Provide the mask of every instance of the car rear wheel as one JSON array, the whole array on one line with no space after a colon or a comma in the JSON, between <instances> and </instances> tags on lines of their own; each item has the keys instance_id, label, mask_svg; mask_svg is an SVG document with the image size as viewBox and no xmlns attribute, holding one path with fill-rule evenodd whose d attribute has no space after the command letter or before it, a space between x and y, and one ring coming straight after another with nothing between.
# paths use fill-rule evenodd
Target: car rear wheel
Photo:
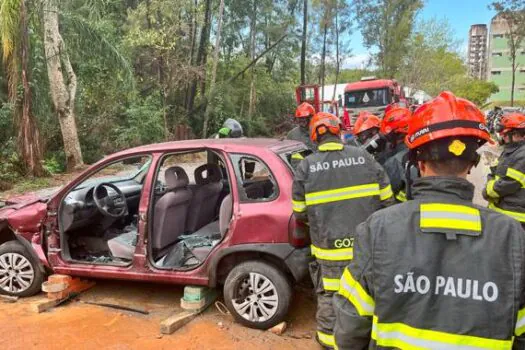
<instances>
[{"instance_id":1,"label":"car rear wheel","mask_svg":"<svg viewBox=\"0 0 525 350\"><path fill-rule=\"evenodd\" d=\"M24 297L33 295L37 293L41 290L41 286L43 279L43 274L39 268L38 264L22 244L16 241L10 241L0 245L0 293L15 296Z\"/></svg>"},{"instance_id":2,"label":"car rear wheel","mask_svg":"<svg viewBox=\"0 0 525 350\"><path fill-rule=\"evenodd\" d=\"M224 287L224 300L229 310L237 321L246 326L259 329L267 329L283 321L288 311L291 299L291 286L284 273L272 265L259 261L249 261L240 264L231 270L226 279Z\"/></svg>"}]
</instances>

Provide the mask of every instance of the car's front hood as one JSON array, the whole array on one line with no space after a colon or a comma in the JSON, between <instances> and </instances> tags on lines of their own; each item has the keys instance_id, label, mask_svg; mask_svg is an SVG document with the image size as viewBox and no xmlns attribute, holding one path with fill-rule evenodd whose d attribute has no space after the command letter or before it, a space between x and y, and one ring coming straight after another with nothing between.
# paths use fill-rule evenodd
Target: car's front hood
<instances>
[{"instance_id":1,"label":"car's front hood","mask_svg":"<svg viewBox=\"0 0 525 350\"><path fill-rule=\"evenodd\" d=\"M46 202L56 190L56 189L51 190L46 190L45 192L37 193L29 193L22 195L13 196L0 200L0 220L7 219L11 222L14 216L18 218L24 217L30 221L37 220L41 218L42 209L46 207Z\"/></svg>"}]
</instances>

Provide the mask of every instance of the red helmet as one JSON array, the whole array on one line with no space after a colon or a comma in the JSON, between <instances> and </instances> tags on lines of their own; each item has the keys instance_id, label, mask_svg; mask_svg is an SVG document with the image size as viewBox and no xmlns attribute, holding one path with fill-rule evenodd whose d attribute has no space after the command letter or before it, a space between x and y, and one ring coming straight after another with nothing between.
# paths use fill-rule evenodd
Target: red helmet
<instances>
[{"instance_id":1,"label":"red helmet","mask_svg":"<svg viewBox=\"0 0 525 350\"><path fill-rule=\"evenodd\" d=\"M380 128L380 119L376 116L367 111L363 111L361 112L360 112L353 129L354 135L357 135L363 132L372 128Z\"/></svg>"},{"instance_id":2,"label":"red helmet","mask_svg":"<svg viewBox=\"0 0 525 350\"><path fill-rule=\"evenodd\" d=\"M319 135L323 135L328 132L334 135L339 136L341 131L339 119L335 115L325 112L319 112L313 117L310 123L310 139L316 143Z\"/></svg>"},{"instance_id":3,"label":"red helmet","mask_svg":"<svg viewBox=\"0 0 525 350\"><path fill-rule=\"evenodd\" d=\"M394 107L389 110L385 115L381 123L381 127L380 131L383 135L387 135L391 133L408 133L408 129L410 118L412 117L412 113L409 109L402 107Z\"/></svg>"},{"instance_id":4,"label":"red helmet","mask_svg":"<svg viewBox=\"0 0 525 350\"><path fill-rule=\"evenodd\" d=\"M311 117L315 115L315 111L314 107L310 104L306 102L304 102L297 107L295 117L298 118L304 118Z\"/></svg>"},{"instance_id":5,"label":"red helmet","mask_svg":"<svg viewBox=\"0 0 525 350\"><path fill-rule=\"evenodd\" d=\"M390 103L392 104L387 105L384 112L385 114L385 115L391 110L394 108L399 107L398 104L394 103Z\"/></svg>"},{"instance_id":6,"label":"red helmet","mask_svg":"<svg viewBox=\"0 0 525 350\"><path fill-rule=\"evenodd\" d=\"M525 115L520 113L511 113L503 116L502 117L499 123L499 128L498 132L502 135L506 134L514 129L525 129Z\"/></svg>"},{"instance_id":7,"label":"red helmet","mask_svg":"<svg viewBox=\"0 0 525 350\"><path fill-rule=\"evenodd\" d=\"M432 141L444 138L457 136L458 137L466 136L476 138L480 140L492 142L483 113L471 102L465 99L455 97L453 93L446 91L441 93L438 97L424 104L417 109L410 120L408 133L404 141L410 149L415 149Z\"/></svg>"}]
</instances>

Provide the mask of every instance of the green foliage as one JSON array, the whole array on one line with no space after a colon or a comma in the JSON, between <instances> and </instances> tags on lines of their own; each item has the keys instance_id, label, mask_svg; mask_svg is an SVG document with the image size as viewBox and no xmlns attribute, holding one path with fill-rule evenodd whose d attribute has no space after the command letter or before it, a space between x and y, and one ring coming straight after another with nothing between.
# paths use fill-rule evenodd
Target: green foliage
<instances>
[{"instance_id":1,"label":"green foliage","mask_svg":"<svg viewBox=\"0 0 525 350\"><path fill-rule=\"evenodd\" d=\"M290 121L296 106L294 91L299 82L299 63L302 27L302 0L226 0L215 92L210 92L212 57L217 28L218 0L211 1L211 19L205 16L206 0L69 0L61 2L60 30L78 80L75 113L84 161L89 164L108 154L131 147L175 138L179 125L190 126L193 135L201 135L207 101L205 97L211 97L209 134L216 132L228 117L241 121L247 136L282 136L291 126ZM494 89L493 85L466 78L465 66L458 52L459 45L447 22L433 19L414 23L416 16L422 5L422 0L357 0L352 2L341 0L312 0L310 4L307 41L306 82L310 84L320 83L320 61L325 23L327 27L326 45L325 84L333 84L336 80L336 32L340 35L339 60L350 55L348 39L354 14L365 40L365 45L379 53L372 58L377 70L341 69L337 81L341 83L356 81L365 76L394 77L406 85L435 95L446 88L478 103L483 103ZM64 171L65 159L59 124L50 99L39 2L27 2L30 13L30 82L33 95L32 109L45 142L44 168L52 174ZM13 108L8 102L6 66L0 69L0 142L5 146L0 153L0 184L13 182L21 174L14 141L17 133L13 125ZM16 15L16 5L20 0L0 0L0 13ZM3 21L0 26L4 39L16 34L14 23ZM255 103L253 116L248 115L252 77L255 89ZM256 56L266 53L253 67L245 70L252 61L252 47ZM208 36L212 39L203 41L203 51L199 53L200 40ZM4 50L9 48L9 41L3 40ZM267 52L284 35L282 42ZM336 12L338 16L337 29L334 22ZM200 53L202 60L202 64L196 62ZM251 29L255 29L255 37L250 36Z\"/></svg>"},{"instance_id":2,"label":"green foliage","mask_svg":"<svg viewBox=\"0 0 525 350\"><path fill-rule=\"evenodd\" d=\"M402 60L398 78L404 85L414 89L419 89L423 90L432 96L436 96L441 91L453 88L455 83L462 77L466 76L466 68L462 58L456 50L459 46L455 39L449 23L445 20L430 19L418 22L413 34L409 37L408 44L408 49Z\"/></svg>"},{"instance_id":3,"label":"green foliage","mask_svg":"<svg viewBox=\"0 0 525 350\"><path fill-rule=\"evenodd\" d=\"M462 97L467 99L479 106L484 105L492 94L497 93L499 90L497 85L492 82L469 78L461 77L453 84L456 85L449 90L453 91L458 97Z\"/></svg>"},{"instance_id":4,"label":"green foliage","mask_svg":"<svg viewBox=\"0 0 525 350\"><path fill-rule=\"evenodd\" d=\"M65 171L64 163L64 159L59 159L59 155L58 154L54 154L48 158L44 160L43 168L50 174L56 174L61 173Z\"/></svg>"},{"instance_id":5,"label":"green foliage","mask_svg":"<svg viewBox=\"0 0 525 350\"><path fill-rule=\"evenodd\" d=\"M423 6L423 0L354 0L356 16L364 41L365 48L376 48L378 52L375 56L376 63L385 77L396 77L400 67L403 58L408 53L408 40L411 35L416 15Z\"/></svg>"},{"instance_id":6,"label":"green foliage","mask_svg":"<svg viewBox=\"0 0 525 350\"><path fill-rule=\"evenodd\" d=\"M16 149L16 145L14 139L9 139L4 142L3 146L0 150L0 191L6 190L11 188L13 183L22 176L23 172L23 165L20 160L17 154Z\"/></svg>"},{"instance_id":7,"label":"green foliage","mask_svg":"<svg viewBox=\"0 0 525 350\"><path fill-rule=\"evenodd\" d=\"M119 149L146 144L159 142L164 139L163 116L165 112L154 97L150 97L139 103L131 105L124 113L123 117L124 123L116 129L116 136L115 147Z\"/></svg>"},{"instance_id":8,"label":"green foliage","mask_svg":"<svg viewBox=\"0 0 525 350\"><path fill-rule=\"evenodd\" d=\"M339 75L338 83L348 83L358 81L362 78L368 76L376 76L377 72L365 69L342 69ZM335 84L335 74L330 72L327 78L327 84Z\"/></svg>"}]
</instances>

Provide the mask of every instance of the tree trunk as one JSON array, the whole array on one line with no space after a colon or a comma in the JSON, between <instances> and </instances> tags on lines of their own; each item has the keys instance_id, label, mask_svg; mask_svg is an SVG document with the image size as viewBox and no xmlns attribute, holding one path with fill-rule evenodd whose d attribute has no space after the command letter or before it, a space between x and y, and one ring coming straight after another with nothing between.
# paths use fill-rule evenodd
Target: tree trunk
<instances>
[{"instance_id":1,"label":"tree trunk","mask_svg":"<svg viewBox=\"0 0 525 350\"><path fill-rule=\"evenodd\" d=\"M300 76L301 84L301 85L305 85L306 77L306 71L305 73L306 65L306 54L307 36L308 14L308 0L304 0L303 3L303 31L302 36L301 53L300 70L301 78Z\"/></svg>"},{"instance_id":2,"label":"tree trunk","mask_svg":"<svg viewBox=\"0 0 525 350\"><path fill-rule=\"evenodd\" d=\"M251 60L255 60L256 48L256 31L257 9L257 0L253 0L253 5L251 17L250 30L250 54ZM251 120L255 111L256 96L255 85L255 64L251 70L251 78L249 99L248 118Z\"/></svg>"},{"instance_id":3,"label":"tree trunk","mask_svg":"<svg viewBox=\"0 0 525 350\"><path fill-rule=\"evenodd\" d=\"M514 105L514 97L515 83L515 79L517 67L516 62L516 52L515 50L512 54L511 52L512 58L511 56L512 62L512 71L511 90L511 99L510 104L512 108Z\"/></svg>"},{"instance_id":4,"label":"tree trunk","mask_svg":"<svg viewBox=\"0 0 525 350\"><path fill-rule=\"evenodd\" d=\"M321 109L322 111L322 107L324 100L324 96L325 74L325 67L326 53L326 49L327 35L328 27L327 23L324 23L323 45L322 49L321 64L320 72L321 94L321 102L320 100Z\"/></svg>"},{"instance_id":5,"label":"tree trunk","mask_svg":"<svg viewBox=\"0 0 525 350\"><path fill-rule=\"evenodd\" d=\"M336 68L335 83L333 92L332 101L336 101L336 93L339 75L340 68L339 47L339 34L338 11L338 7L336 7L335 12L335 24L336 44Z\"/></svg>"},{"instance_id":6,"label":"tree trunk","mask_svg":"<svg viewBox=\"0 0 525 350\"><path fill-rule=\"evenodd\" d=\"M213 107L213 101L215 93L215 85L218 65L221 40L222 24L224 8L224 0L220 0L219 14L218 19L218 25L215 45L214 52L213 64L212 69L212 75L210 83L207 108L206 108L204 120L202 137L206 139L208 129L209 117L212 111Z\"/></svg>"},{"instance_id":7,"label":"tree trunk","mask_svg":"<svg viewBox=\"0 0 525 350\"><path fill-rule=\"evenodd\" d=\"M19 106L15 112L18 116L17 120L18 134L17 140L20 153L28 174L34 176L41 176L45 174L42 164L42 158L43 154L40 136L37 124L31 112L31 105L32 101L31 90L29 82L29 37L27 11L25 1L21 1L20 8L20 22L21 40L20 44L21 56L21 72L23 92L21 110Z\"/></svg>"},{"instance_id":8,"label":"tree trunk","mask_svg":"<svg viewBox=\"0 0 525 350\"><path fill-rule=\"evenodd\" d=\"M206 62L206 58L207 46L209 39L211 16L211 0L205 0L205 19L201 30L200 37L199 46L197 51L196 66L202 66L203 69L206 70L205 64ZM187 107L188 112L192 111L193 109L197 88L198 82L196 78L192 83L188 96ZM202 90L202 84L201 87Z\"/></svg>"},{"instance_id":9,"label":"tree trunk","mask_svg":"<svg viewBox=\"0 0 525 350\"><path fill-rule=\"evenodd\" d=\"M58 117L63 139L67 165L67 170L70 171L83 166L83 161L74 113L74 109L77 85L77 79L70 62L63 40L59 31L58 14L58 8L56 0L44 0L43 20L44 26L44 46L47 63L47 68L50 85L50 91L54 107Z\"/></svg>"}]
</instances>

